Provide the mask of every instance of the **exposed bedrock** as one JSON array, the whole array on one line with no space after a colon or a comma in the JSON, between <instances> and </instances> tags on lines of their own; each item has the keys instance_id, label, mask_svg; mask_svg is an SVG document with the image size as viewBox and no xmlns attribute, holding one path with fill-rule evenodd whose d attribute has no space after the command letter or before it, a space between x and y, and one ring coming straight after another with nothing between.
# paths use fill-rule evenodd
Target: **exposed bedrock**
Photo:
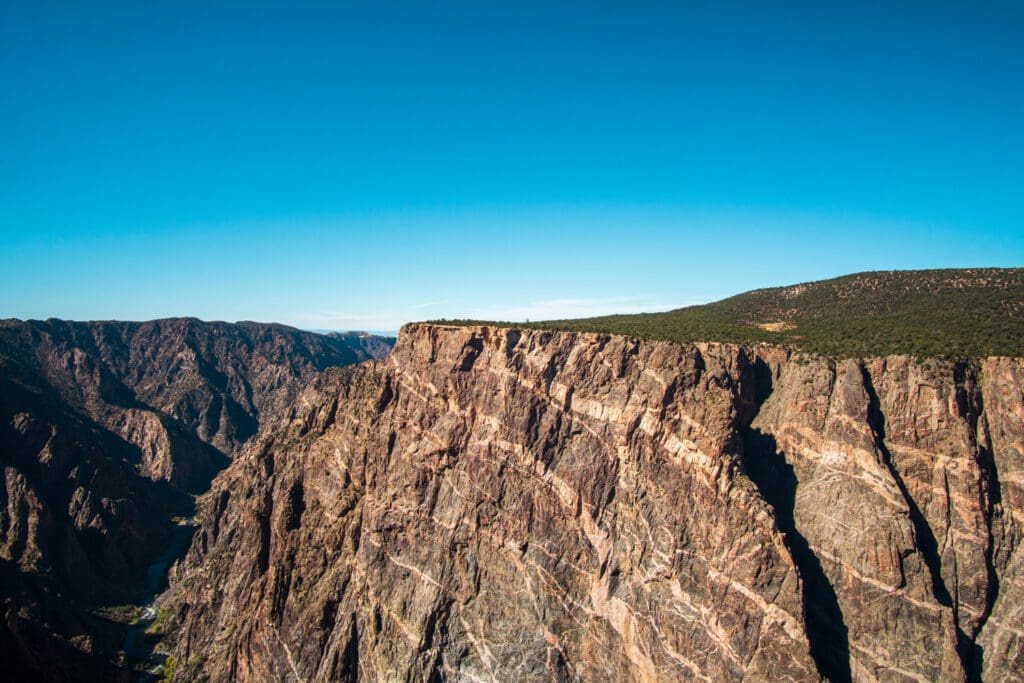
<instances>
[{"instance_id":1,"label":"exposed bedrock","mask_svg":"<svg viewBox=\"0 0 1024 683\"><path fill-rule=\"evenodd\" d=\"M1021 525L1024 507L1024 364L1000 357L974 363L889 358L841 361L791 355L780 349L713 344L682 346L595 334L408 325L388 359L324 373L310 384L288 412L246 446L201 501L202 526L162 601L178 628L175 658L182 681L205 675L214 680L819 680L1020 680L1023 661Z\"/></svg>"}]
</instances>

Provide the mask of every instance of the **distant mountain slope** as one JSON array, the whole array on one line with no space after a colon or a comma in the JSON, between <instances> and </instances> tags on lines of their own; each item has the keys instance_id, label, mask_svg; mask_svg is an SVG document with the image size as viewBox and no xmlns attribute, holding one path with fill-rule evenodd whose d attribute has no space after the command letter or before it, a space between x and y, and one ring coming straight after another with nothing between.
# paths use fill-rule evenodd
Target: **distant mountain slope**
<instances>
[{"instance_id":1,"label":"distant mountain slope","mask_svg":"<svg viewBox=\"0 0 1024 683\"><path fill-rule=\"evenodd\" d=\"M822 281L751 291L714 303L659 313L606 316L574 320L555 320L518 325L532 328L613 333L678 342L717 341L751 344L765 342L796 347L809 352L838 357L860 357L899 354L963 357L1024 356L1024 269L991 269L987 268L860 273Z\"/></svg>"},{"instance_id":2,"label":"distant mountain slope","mask_svg":"<svg viewBox=\"0 0 1024 683\"><path fill-rule=\"evenodd\" d=\"M108 405L127 407L132 405L166 414L204 442L229 455L255 432L260 414L289 404L299 385L313 373L331 367L347 365L381 356L364 348L372 342L357 337L320 335L277 324L206 322L186 317L140 322L75 322L51 319L46 321L0 321L0 354L39 373L74 408L94 415L105 411Z\"/></svg>"},{"instance_id":3,"label":"distant mountain slope","mask_svg":"<svg viewBox=\"0 0 1024 683\"><path fill-rule=\"evenodd\" d=\"M128 676L119 655L125 627L103 616L101 608L133 602L141 590L149 564L169 546L175 534L170 515L192 516L189 494L202 492L259 425L289 406L299 390L321 370L372 359L387 343L373 339L325 336L275 324L203 322L195 319L170 319L145 322L72 322L52 319L45 321L0 320L0 650L12 679L76 680L115 679Z\"/></svg>"},{"instance_id":4,"label":"distant mountain slope","mask_svg":"<svg viewBox=\"0 0 1024 683\"><path fill-rule=\"evenodd\" d=\"M375 359L383 358L389 353L396 342L396 338L392 336L384 336L358 331L348 332L329 332L326 337L342 342L351 348L360 350Z\"/></svg>"}]
</instances>

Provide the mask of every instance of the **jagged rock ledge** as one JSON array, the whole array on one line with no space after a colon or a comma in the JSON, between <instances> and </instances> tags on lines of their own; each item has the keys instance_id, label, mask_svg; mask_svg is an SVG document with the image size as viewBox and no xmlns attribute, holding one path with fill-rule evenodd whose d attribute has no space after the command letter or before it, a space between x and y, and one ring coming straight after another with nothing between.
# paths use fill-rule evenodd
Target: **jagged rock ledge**
<instances>
[{"instance_id":1,"label":"jagged rock ledge","mask_svg":"<svg viewBox=\"0 0 1024 683\"><path fill-rule=\"evenodd\" d=\"M388 359L322 374L302 393L288 414L248 444L202 500L202 526L163 601L179 631L175 655L181 680L203 675L215 680L429 680L436 675L466 680L875 679L1020 679L1024 664L1021 526L1024 521L1024 360L999 357L963 363L896 356L859 361L797 356L783 349L708 343L685 346L595 334L411 324Z\"/></svg>"}]
</instances>

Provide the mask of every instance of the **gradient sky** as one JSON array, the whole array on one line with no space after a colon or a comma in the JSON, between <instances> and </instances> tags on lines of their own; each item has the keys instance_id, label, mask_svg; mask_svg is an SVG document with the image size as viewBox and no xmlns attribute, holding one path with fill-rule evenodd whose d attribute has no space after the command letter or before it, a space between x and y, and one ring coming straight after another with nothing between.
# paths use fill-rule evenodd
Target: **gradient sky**
<instances>
[{"instance_id":1,"label":"gradient sky","mask_svg":"<svg viewBox=\"0 0 1024 683\"><path fill-rule=\"evenodd\" d=\"M227 320L275 320L307 328L396 329L402 321L442 317L533 319L667 309L752 289L872 269L1024 265L1024 2L553 3L549 2L377 3L3 2L0 12L0 318L145 319L175 315Z\"/></svg>"}]
</instances>

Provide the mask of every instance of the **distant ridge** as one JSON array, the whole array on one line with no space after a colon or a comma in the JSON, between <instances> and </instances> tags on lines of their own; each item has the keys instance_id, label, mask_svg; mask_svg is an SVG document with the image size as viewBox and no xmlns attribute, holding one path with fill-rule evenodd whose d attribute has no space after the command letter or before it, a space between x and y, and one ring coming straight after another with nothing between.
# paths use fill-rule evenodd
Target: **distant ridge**
<instances>
[{"instance_id":1,"label":"distant ridge","mask_svg":"<svg viewBox=\"0 0 1024 683\"><path fill-rule=\"evenodd\" d=\"M528 328L609 333L679 342L720 341L746 344L769 343L793 347L811 353L842 358L905 354L921 357L976 357L999 356L1024 357L1024 268L972 268L935 270L862 272L832 279L750 291L716 302L659 313L614 315L583 319L542 321L515 325ZM473 324L479 322L460 320L448 324Z\"/></svg>"}]
</instances>

